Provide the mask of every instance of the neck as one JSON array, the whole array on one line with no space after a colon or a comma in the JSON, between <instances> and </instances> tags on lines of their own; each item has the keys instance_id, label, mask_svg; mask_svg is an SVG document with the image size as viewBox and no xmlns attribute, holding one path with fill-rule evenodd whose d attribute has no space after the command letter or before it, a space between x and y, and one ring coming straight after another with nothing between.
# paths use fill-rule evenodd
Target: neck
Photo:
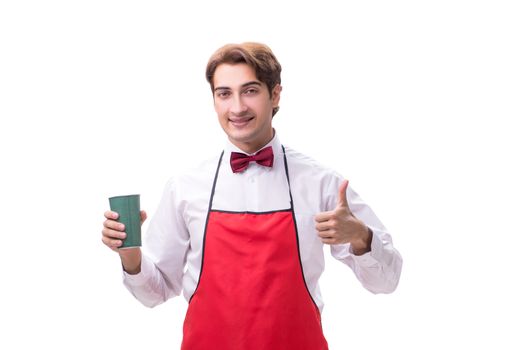
<instances>
[{"instance_id":1,"label":"neck","mask_svg":"<svg viewBox=\"0 0 524 350\"><path fill-rule=\"evenodd\" d=\"M259 141L251 142L247 142L243 143L239 142L235 142L235 141L230 139L230 142L244 152L248 154L251 154L256 152L271 141L273 138L275 134L275 130L273 128L269 136Z\"/></svg>"}]
</instances>

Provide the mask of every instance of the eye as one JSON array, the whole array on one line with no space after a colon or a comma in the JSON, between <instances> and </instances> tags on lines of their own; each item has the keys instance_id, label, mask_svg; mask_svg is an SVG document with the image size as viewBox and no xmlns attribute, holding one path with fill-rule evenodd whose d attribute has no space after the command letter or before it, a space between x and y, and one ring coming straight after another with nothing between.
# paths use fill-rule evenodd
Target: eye
<instances>
[{"instance_id":1,"label":"eye","mask_svg":"<svg viewBox=\"0 0 524 350\"><path fill-rule=\"evenodd\" d=\"M216 96L219 98L226 98L230 95L230 91L225 90L221 90L216 92Z\"/></svg>"},{"instance_id":2,"label":"eye","mask_svg":"<svg viewBox=\"0 0 524 350\"><path fill-rule=\"evenodd\" d=\"M258 90L255 88L248 88L244 93L248 95L252 95L258 93Z\"/></svg>"}]
</instances>

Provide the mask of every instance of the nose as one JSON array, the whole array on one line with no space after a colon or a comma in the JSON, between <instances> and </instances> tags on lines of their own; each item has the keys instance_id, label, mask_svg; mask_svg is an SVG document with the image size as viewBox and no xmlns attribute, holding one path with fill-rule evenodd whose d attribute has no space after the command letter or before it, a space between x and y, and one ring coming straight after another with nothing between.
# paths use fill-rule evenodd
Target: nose
<instances>
[{"instance_id":1,"label":"nose","mask_svg":"<svg viewBox=\"0 0 524 350\"><path fill-rule=\"evenodd\" d=\"M247 107L242 99L240 95L236 94L233 97L231 106L230 111L231 113L236 115L240 115L246 112L247 111Z\"/></svg>"}]
</instances>

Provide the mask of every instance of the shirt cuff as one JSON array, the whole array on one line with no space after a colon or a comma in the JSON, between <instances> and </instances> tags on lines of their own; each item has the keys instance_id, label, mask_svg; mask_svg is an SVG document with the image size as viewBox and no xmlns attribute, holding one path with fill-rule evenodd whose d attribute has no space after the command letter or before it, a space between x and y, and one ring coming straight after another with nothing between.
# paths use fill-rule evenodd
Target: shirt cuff
<instances>
[{"instance_id":1,"label":"shirt cuff","mask_svg":"<svg viewBox=\"0 0 524 350\"><path fill-rule=\"evenodd\" d=\"M383 247L382 242L379 236L371 229L372 235L371 250L368 252L361 255L355 255L350 244L349 246L349 251L351 255L355 261L358 265L366 267L370 267L375 265L379 263L383 251Z\"/></svg>"},{"instance_id":2,"label":"shirt cuff","mask_svg":"<svg viewBox=\"0 0 524 350\"><path fill-rule=\"evenodd\" d=\"M152 275L153 269L153 263L142 253L141 262L141 271L137 274L129 274L123 269L123 278L125 283L132 286L141 286L147 283L147 282Z\"/></svg>"}]
</instances>

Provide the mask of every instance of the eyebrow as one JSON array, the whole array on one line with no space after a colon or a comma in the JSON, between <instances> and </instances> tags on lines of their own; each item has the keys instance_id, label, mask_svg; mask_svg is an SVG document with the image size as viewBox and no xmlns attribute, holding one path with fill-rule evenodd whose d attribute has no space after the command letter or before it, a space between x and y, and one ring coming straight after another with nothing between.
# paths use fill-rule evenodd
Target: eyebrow
<instances>
[{"instance_id":1,"label":"eyebrow","mask_svg":"<svg viewBox=\"0 0 524 350\"><path fill-rule=\"evenodd\" d=\"M244 88L248 86L253 85L262 86L262 83L258 81L250 81L241 85L241 88ZM214 91L220 90L224 90L231 89L228 87L223 87L219 86L214 89Z\"/></svg>"}]
</instances>

